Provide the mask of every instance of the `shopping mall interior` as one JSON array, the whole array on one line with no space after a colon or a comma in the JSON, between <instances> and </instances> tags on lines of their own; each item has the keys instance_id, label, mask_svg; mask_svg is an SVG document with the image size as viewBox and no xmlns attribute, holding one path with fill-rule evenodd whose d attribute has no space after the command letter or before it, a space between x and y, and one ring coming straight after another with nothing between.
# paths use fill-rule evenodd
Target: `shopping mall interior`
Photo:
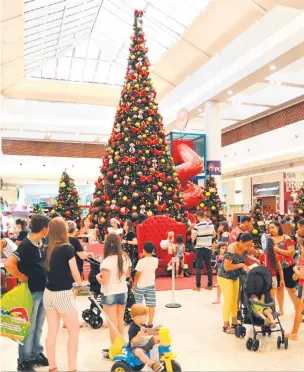
<instances>
[{"instance_id":1,"label":"shopping mall interior","mask_svg":"<svg viewBox=\"0 0 304 372\"><path fill-rule=\"evenodd\" d=\"M302 323L304 266L304 0L0 0L0 159L1 275L1 370L6 371L129 371L133 370L202 371L296 371L303 370L304 327ZM252 294L245 293L251 276L261 275L259 269L270 275L271 307L251 304ZM163 325L150 334L132 311L133 302L149 313L149 325ZM57 270L51 269L57 247L71 247L74 256L63 256ZM136 348L130 335L135 326L138 342L154 341L157 345L147 351L147 345ZM115 275L105 264L114 254L118 257ZM265 281L256 299L267 306ZM128 273L119 268L120 257L128 259ZM157 262L154 272L140 261L148 259ZM65 299L67 290L72 293L72 284L85 287ZM153 292L143 295L143 275ZM112 281L114 276L125 292L115 292ZM155 252L146 251L146 242L153 242ZM117 339L124 342L119 351L113 351ZM127 296L127 305L118 301L118 295ZM93 278L99 286L98 292L91 290ZM64 238L56 235L64 223ZM141 361L138 350L150 357ZM42 267L42 282L35 276ZM151 308L155 310L155 320L150 320Z\"/></svg>"}]
</instances>

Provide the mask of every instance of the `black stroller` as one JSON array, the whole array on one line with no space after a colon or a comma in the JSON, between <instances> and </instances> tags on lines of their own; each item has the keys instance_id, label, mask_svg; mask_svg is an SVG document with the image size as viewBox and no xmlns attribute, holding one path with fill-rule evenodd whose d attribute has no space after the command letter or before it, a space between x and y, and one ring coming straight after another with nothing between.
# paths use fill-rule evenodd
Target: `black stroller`
<instances>
[{"instance_id":1,"label":"black stroller","mask_svg":"<svg viewBox=\"0 0 304 372\"><path fill-rule=\"evenodd\" d=\"M270 295L270 290L272 287L272 277L271 272L267 267L259 266L252 269L248 274L244 271L240 278L240 285L239 306L238 319L239 323L235 330L235 334L238 338L246 336L246 329L243 324L251 324L253 328L253 338L248 338L246 344L246 349L256 351L259 349L259 341L257 338L257 334L262 334L262 336L270 335L274 332L280 332L281 334L277 339L277 347L280 348L282 344L286 350L288 347L288 338L286 338L279 318L279 314L275 312L274 301ZM254 304L269 308L273 311L273 315L278 326L276 329L271 329L270 326L265 325L263 319L254 314L252 307ZM259 302L251 299L251 295L256 295L259 299L263 294L265 297L265 303ZM260 330L257 330L256 327L260 327Z\"/></svg>"},{"instance_id":2,"label":"black stroller","mask_svg":"<svg viewBox=\"0 0 304 372\"><path fill-rule=\"evenodd\" d=\"M101 292L101 286L95 277L100 273L100 262L94 258L86 259L90 264L90 271L89 275L90 291L93 295L98 304L102 307L102 301L103 295ZM89 297L90 303L90 308L83 311L82 316L83 320L89 324L93 329L99 329L103 324L103 320L101 316L101 312L95 304L91 296ZM124 320L126 324L130 324L132 321L130 313L131 308L135 302L134 296L132 292L132 287L130 282L128 282L128 294L127 303L124 316Z\"/></svg>"}]
</instances>

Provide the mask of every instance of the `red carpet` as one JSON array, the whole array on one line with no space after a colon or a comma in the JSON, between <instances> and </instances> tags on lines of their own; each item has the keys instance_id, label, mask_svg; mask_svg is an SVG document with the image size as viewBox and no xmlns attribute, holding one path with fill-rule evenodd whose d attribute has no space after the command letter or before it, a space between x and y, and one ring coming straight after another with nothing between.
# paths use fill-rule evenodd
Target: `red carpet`
<instances>
[{"instance_id":1,"label":"red carpet","mask_svg":"<svg viewBox=\"0 0 304 372\"><path fill-rule=\"evenodd\" d=\"M196 284L195 275L192 275L188 278L179 278L175 280L175 284L176 290L194 289L192 288L194 288ZM171 277L160 277L156 279L156 290L159 291L167 291L172 289L172 281ZM207 284L207 277L208 276L204 275L202 276L201 287L203 288L208 285ZM216 277L214 274L213 279L213 284L217 283L216 282Z\"/></svg>"}]
</instances>

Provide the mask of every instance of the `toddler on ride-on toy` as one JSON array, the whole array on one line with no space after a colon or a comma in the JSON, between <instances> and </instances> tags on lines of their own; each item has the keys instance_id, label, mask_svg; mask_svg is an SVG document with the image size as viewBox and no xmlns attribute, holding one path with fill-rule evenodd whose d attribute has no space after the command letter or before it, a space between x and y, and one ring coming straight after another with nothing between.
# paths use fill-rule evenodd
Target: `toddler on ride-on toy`
<instances>
[{"instance_id":1,"label":"toddler on ride-on toy","mask_svg":"<svg viewBox=\"0 0 304 372\"><path fill-rule=\"evenodd\" d=\"M142 305L137 304L132 306L131 311L131 316L133 320L130 326L128 334L129 334L130 348L134 354L142 363L147 365L154 371L161 371L163 367L159 364L154 362L148 357L146 353L152 350L155 344L159 344L159 340L157 336L157 333L160 327L151 328L147 328L145 324L147 320L148 312L149 311L147 307Z\"/></svg>"}]
</instances>

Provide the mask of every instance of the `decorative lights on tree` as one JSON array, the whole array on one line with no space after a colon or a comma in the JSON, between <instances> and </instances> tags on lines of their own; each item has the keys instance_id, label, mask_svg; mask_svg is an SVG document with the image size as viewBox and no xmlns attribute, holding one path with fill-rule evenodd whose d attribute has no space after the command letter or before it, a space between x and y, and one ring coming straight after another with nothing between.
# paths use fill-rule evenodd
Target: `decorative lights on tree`
<instances>
[{"instance_id":1,"label":"decorative lights on tree","mask_svg":"<svg viewBox=\"0 0 304 372\"><path fill-rule=\"evenodd\" d=\"M211 217L210 217L213 223L217 228L220 222L225 220L224 213L222 206L222 202L219 196L216 184L214 177L209 175L206 179L205 185L203 189L203 198L201 202L197 208L209 213Z\"/></svg>"},{"instance_id":2,"label":"decorative lights on tree","mask_svg":"<svg viewBox=\"0 0 304 372\"><path fill-rule=\"evenodd\" d=\"M149 71L150 64L147 55L148 50L145 44L145 37L142 27L142 21L143 11L136 10L134 20L134 32L131 38L130 52L125 80L116 114L113 128L101 169L101 174L95 183L96 187L92 204L91 213L93 223L98 226L101 231L113 216L123 220L130 219L134 222L141 221L150 216L161 214L167 214L179 221L184 221L184 209L178 188L179 182L173 160L169 152L169 148L166 142L162 118L158 111L158 103L156 99L156 92L153 87Z\"/></svg>"},{"instance_id":3,"label":"decorative lights on tree","mask_svg":"<svg viewBox=\"0 0 304 372\"><path fill-rule=\"evenodd\" d=\"M56 204L54 208L51 212L52 213L58 212L61 216L67 220L72 220L76 222L78 226L81 220L81 210L79 206L79 195L77 190L75 186L74 179L68 175L66 171L64 171L60 179L58 196L56 199Z\"/></svg>"},{"instance_id":4,"label":"decorative lights on tree","mask_svg":"<svg viewBox=\"0 0 304 372\"><path fill-rule=\"evenodd\" d=\"M261 247L261 235L266 232L266 227L262 213L261 206L258 202L251 208L251 215L254 220L253 228L251 233L252 233L254 240L254 244L259 247Z\"/></svg>"}]
</instances>

